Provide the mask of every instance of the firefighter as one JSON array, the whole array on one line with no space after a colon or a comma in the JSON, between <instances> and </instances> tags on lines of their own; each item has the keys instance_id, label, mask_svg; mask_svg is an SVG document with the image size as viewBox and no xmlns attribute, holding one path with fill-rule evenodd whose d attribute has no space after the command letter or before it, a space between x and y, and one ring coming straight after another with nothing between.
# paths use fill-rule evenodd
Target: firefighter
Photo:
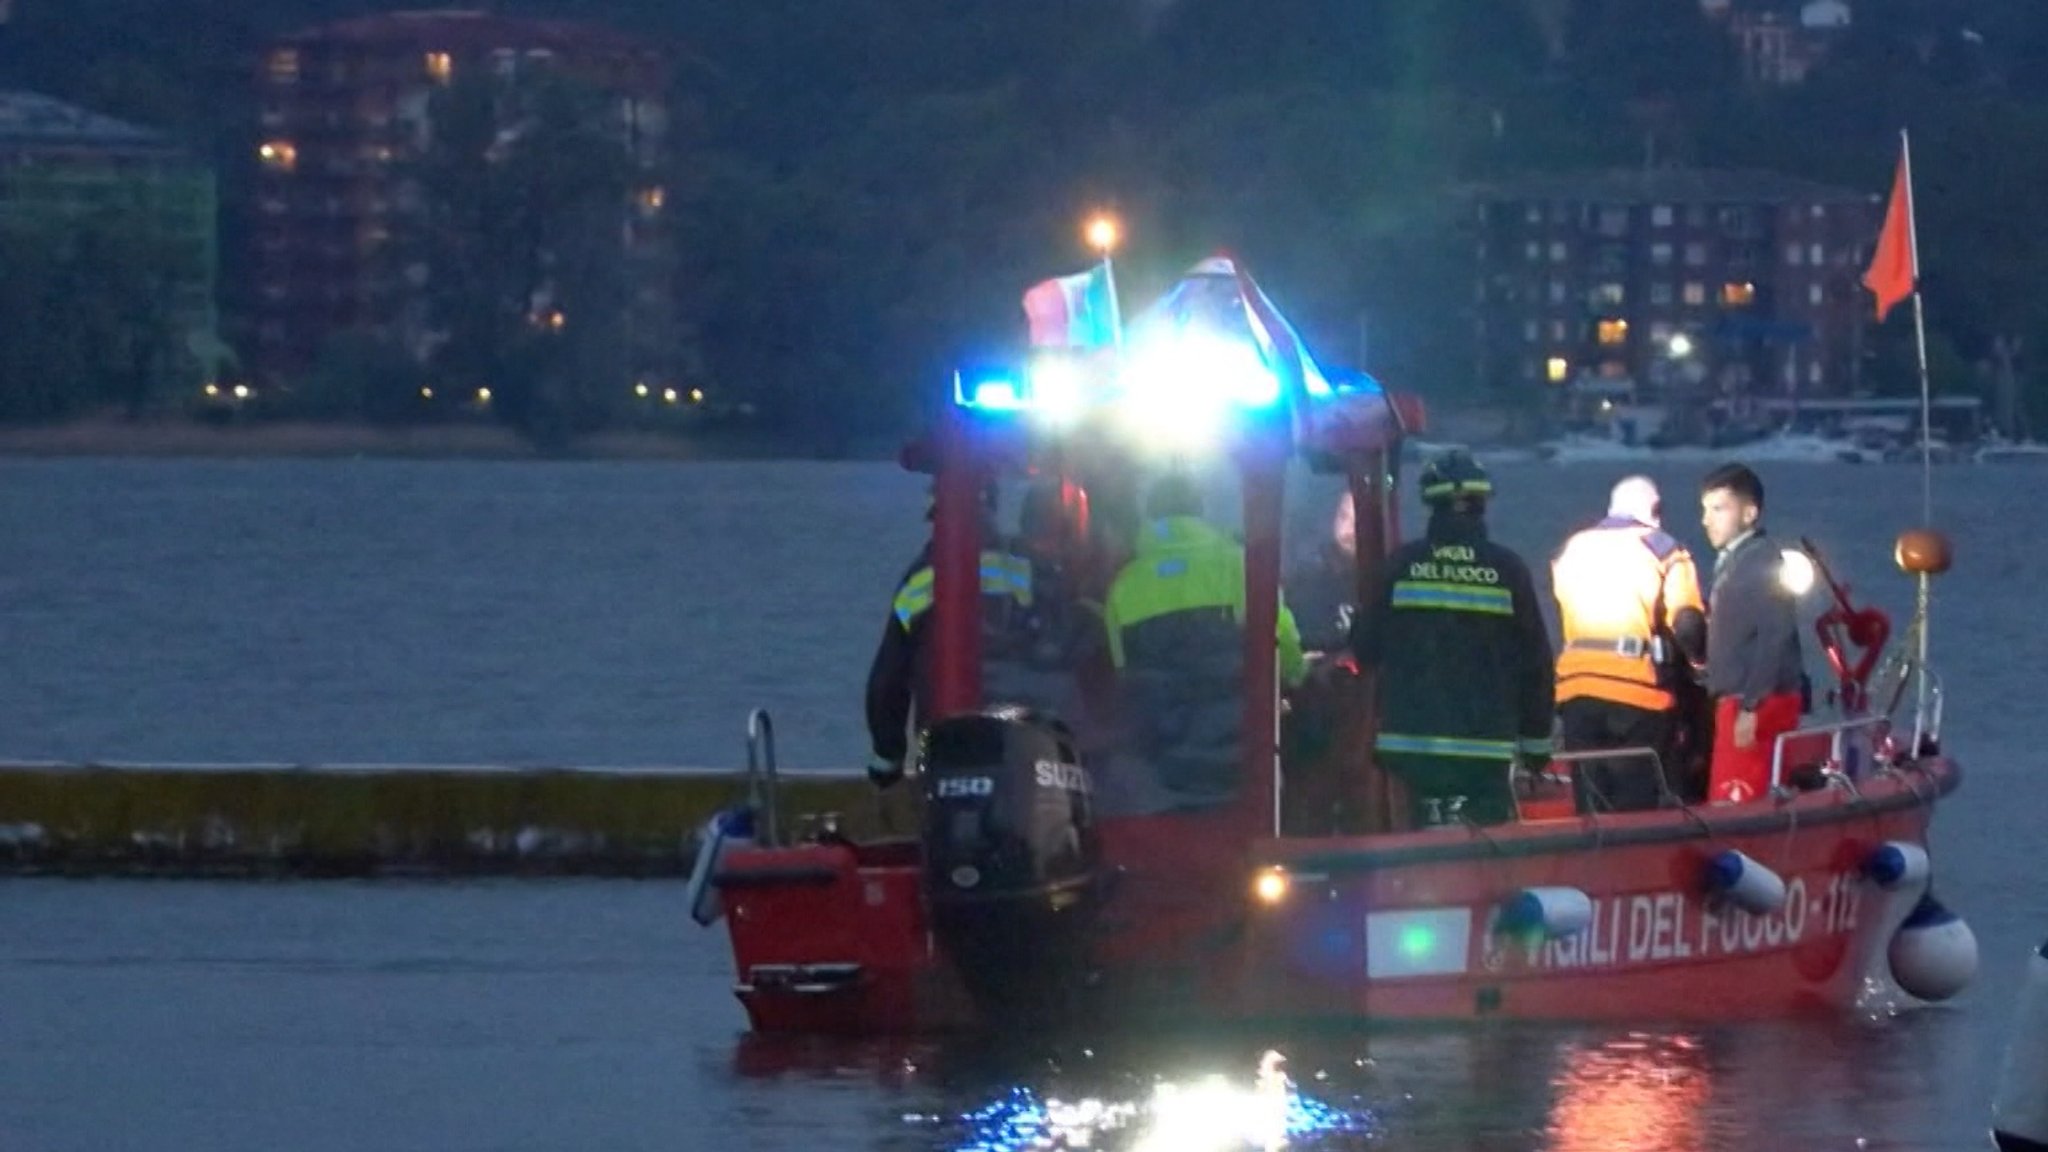
<instances>
[{"instance_id":1,"label":"firefighter","mask_svg":"<svg viewBox=\"0 0 2048 1152\"><path fill-rule=\"evenodd\" d=\"M1136 736L1132 753L1149 764L1155 780L1184 807L1224 803L1234 792L1239 778L1246 583L1243 545L1202 518L1201 494L1190 477L1175 471L1157 480L1149 492L1134 555L1112 581L1103 606L1104 638ZM1282 597L1276 620L1277 666L1282 685L1290 690L1301 683L1306 668L1297 625Z\"/></svg>"},{"instance_id":2,"label":"firefighter","mask_svg":"<svg viewBox=\"0 0 2048 1152\"><path fill-rule=\"evenodd\" d=\"M918 729L928 725L925 667L929 617L935 586L931 541L929 537L899 584L867 678L865 709L871 744L867 775L878 787L888 788L903 778L913 715ZM983 488L980 569L985 647L995 646L996 651L984 651L984 662L1004 651L1021 629L1019 622L1032 606L1032 572L1029 560L1004 544L997 529L997 487L992 483ZM930 521L934 511L928 506L926 517Z\"/></svg>"},{"instance_id":3,"label":"firefighter","mask_svg":"<svg viewBox=\"0 0 2048 1152\"><path fill-rule=\"evenodd\" d=\"M1356 618L1350 643L1360 665L1376 672L1379 730L1375 745L1378 763L1401 780L1408 792L1411 828L1501 824L1515 818L1511 772L1524 757L1548 761L1553 720L1553 660L1550 642L1528 567L1513 551L1488 539L1483 515L1493 487L1485 472L1467 453L1454 451L1427 464L1421 475L1421 495L1431 514L1424 537L1404 545L1389 558L1384 588Z\"/></svg>"},{"instance_id":4,"label":"firefighter","mask_svg":"<svg viewBox=\"0 0 2048 1152\"><path fill-rule=\"evenodd\" d=\"M1644 476L1629 476L1613 486L1605 519L1571 536L1551 564L1562 635L1556 670L1556 693L1562 741L1570 751L1649 747L1658 756L1655 765L1641 758L1579 761L1573 775L1579 811L1630 811L1657 808L1663 796L1690 792L1680 762L1678 688L1703 658L1705 617L1696 566L1688 549L1661 528L1661 500L1656 484Z\"/></svg>"}]
</instances>

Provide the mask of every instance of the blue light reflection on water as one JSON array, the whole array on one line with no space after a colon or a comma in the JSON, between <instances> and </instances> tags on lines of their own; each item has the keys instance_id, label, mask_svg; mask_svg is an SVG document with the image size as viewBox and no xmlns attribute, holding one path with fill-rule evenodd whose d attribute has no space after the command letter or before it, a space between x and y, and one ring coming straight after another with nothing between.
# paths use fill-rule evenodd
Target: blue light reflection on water
<instances>
[{"instance_id":1,"label":"blue light reflection on water","mask_svg":"<svg viewBox=\"0 0 2048 1152\"><path fill-rule=\"evenodd\" d=\"M1139 1148L1153 1147L1159 1138L1171 1136L1173 1147L1182 1148L1191 1126L1210 1142L1202 1146L1232 1152L1240 1148L1314 1147L1321 1138L1342 1134L1371 1136L1379 1128L1370 1110L1342 1108L1303 1094L1282 1076L1270 1079L1263 1069L1260 1086L1248 1090L1224 1084L1219 1077L1191 1084L1156 1084L1149 1099L1112 1101L1091 1097L1072 1102L1041 1095L1028 1086L1014 1085L997 1098L957 1117L958 1143L950 1145L951 1152L1025 1152L1031 1150L1110 1147L1117 1136L1134 1140ZM1279 1125L1261 1125L1257 1113L1274 1102L1280 1105Z\"/></svg>"}]
</instances>

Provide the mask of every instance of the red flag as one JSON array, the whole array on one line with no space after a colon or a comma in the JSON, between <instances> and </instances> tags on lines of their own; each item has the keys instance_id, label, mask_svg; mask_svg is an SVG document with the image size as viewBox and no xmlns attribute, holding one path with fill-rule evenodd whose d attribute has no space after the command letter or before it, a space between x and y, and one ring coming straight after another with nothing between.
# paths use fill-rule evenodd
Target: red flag
<instances>
[{"instance_id":1,"label":"red flag","mask_svg":"<svg viewBox=\"0 0 2048 1152\"><path fill-rule=\"evenodd\" d=\"M1917 257L1915 241L1909 158L1903 142L1891 197L1871 263L1861 282L1875 294L1877 319L1881 322L1892 307L1913 294L1917 278Z\"/></svg>"}]
</instances>

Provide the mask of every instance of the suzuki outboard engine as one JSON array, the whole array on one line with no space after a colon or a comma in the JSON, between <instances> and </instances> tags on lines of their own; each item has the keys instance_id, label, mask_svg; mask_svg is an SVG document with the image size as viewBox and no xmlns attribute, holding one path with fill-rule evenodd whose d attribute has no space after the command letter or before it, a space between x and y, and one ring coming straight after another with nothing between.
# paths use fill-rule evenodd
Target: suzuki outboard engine
<instances>
[{"instance_id":1,"label":"suzuki outboard engine","mask_svg":"<svg viewBox=\"0 0 2048 1152\"><path fill-rule=\"evenodd\" d=\"M1012 707L945 718L927 729L923 751L926 810L923 837L926 891L936 937L979 1003L1049 1012L1076 990L1085 973L1086 933L1101 894L1101 859L1093 822L1091 779L1079 761L1071 732L1055 717Z\"/></svg>"}]
</instances>

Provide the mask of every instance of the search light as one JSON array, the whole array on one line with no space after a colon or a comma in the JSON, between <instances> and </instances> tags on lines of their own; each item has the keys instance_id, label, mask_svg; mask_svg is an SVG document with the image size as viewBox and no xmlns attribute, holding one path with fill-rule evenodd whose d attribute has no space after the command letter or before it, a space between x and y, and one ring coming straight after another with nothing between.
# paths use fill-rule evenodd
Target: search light
<instances>
[{"instance_id":1,"label":"search light","mask_svg":"<svg viewBox=\"0 0 2048 1152\"><path fill-rule=\"evenodd\" d=\"M1780 583L1785 590L1795 597L1803 596L1814 587L1817 579L1817 570L1813 560L1801 549L1784 549L1781 554L1781 561L1778 574Z\"/></svg>"},{"instance_id":2,"label":"search light","mask_svg":"<svg viewBox=\"0 0 2048 1152\"><path fill-rule=\"evenodd\" d=\"M1031 406L1046 422L1063 425L1071 423L1081 415L1087 401L1086 386L1081 367L1070 359L1058 356L1042 356L1031 363L1028 372Z\"/></svg>"}]
</instances>

